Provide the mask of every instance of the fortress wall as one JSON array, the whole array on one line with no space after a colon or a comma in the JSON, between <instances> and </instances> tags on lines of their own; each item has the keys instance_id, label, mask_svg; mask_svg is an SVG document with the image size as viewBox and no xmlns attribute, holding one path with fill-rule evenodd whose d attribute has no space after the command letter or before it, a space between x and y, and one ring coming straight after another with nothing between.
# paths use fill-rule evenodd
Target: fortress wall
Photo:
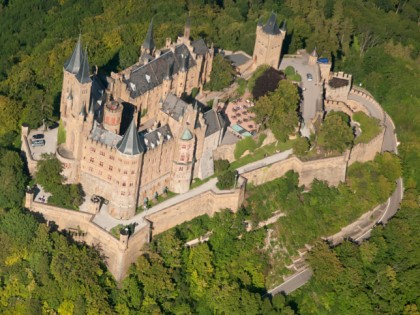
<instances>
[{"instance_id":1,"label":"fortress wall","mask_svg":"<svg viewBox=\"0 0 420 315\"><path fill-rule=\"evenodd\" d=\"M245 184L238 189L229 192L217 193L211 190L203 193L203 194L196 196L174 205L156 213L146 216L147 219L152 222L152 231L153 235L159 234L175 226L205 214L212 216L220 210L228 208L235 212L237 211L244 198Z\"/></svg>"},{"instance_id":2,"label":"fortress wall","mask_svg":"<svg viewBox=\"0 0 420 315\"><path fill-rule=\"evenodd\" d=\"M32 157L31 152L28 141L27 136L23 134L23 130L22 132L22 142L21 151L23 152L27 162L29 172L33 177L36 172L37 164L37 162ZM22 131L24 127L22 127Z\"/></svg>"},{"instance_id":3,"label":"fortress wall","mask_svg":"<svg viewBox=\"0 0 420 315\"><path fill-rule=\"evenodd\" d=\"M326 100L324 102L324 107L325 111L330 112L330 111L343 112L351 117L353 117L352 116L354 112L350 107L346 105L346 103L340 101Z\"/></svg>"},{"instance_id":4,"label":"fortress wall","mask_svg":"<svg viewBox=\"0 0 420 315\"><path fill-rule=\"evenodd\" d=\"M381 106L372 96L371 94L364 90L360 88L357 88L353 87L350 92L350 94L356 95L362 97L372 104L376 109L378 112L382 113L382 123L385 119L385 114L382 107Z\"/></svg>"},{"instance_id":5,"label":"fortress wall","mask_svg":"<svg viewBox=\"0 0 420 315\"><path fill-rule=\"evenodd\" d=\"M356 162L365 162L373 160L375 158L376 154L381 152L382 145L384 140L385 128L382 128L381 132L374 138L370 142L366 143L360 143L354 146L351 151L349 160L348 165L350 165Z\"/></svg>"},{"instance_id":6,"label":"fortress wall","mask_svg":"<svg viewBox=\"0 0 420 315\"><path fill-rule=\"evenodd\" d=\"M282 176L290 170L296 171L299 175L299 185L311 186L310 185L314 179L326 181L330 185L336 186L337 185L345 180L348 151L342 156L303 162L295 156L264 167L259 168L252 171L241 174L244 177L251 183L255 185L260 185L266 182L271 181Z\"/></svg>"}]
</instances>

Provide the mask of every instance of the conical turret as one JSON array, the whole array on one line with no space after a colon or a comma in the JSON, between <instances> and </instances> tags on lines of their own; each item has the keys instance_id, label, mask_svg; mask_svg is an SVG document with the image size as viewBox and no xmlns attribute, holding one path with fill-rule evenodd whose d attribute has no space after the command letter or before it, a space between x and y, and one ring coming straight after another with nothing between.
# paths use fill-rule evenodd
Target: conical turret
<instances>
[{"instance_id":1,"label":"conical turret","mask_svg":"<svg viewBox=\"0 0 420 315\"><path fill-rule=\"evenodd\" d=\"M263 31L267 34L271 35L275 35L280 33L280 30L277 24L276 17L276 15L272 12L267 22L263 27Z\"/></svg>"},{"instance_id":2,"label":"conical turret","mask_svg":"<svg viewBox=\"0 0 420 315\"><path fill-rule=\"evenodd\" d=\"M76 74L77 74L81 66L82 62L82 56L83 56L81 40L81 35L79 35L78 41L74 50L70 58L65 62L64 66L65 70L71 73Z\"/></svg>"},{"instance_id":3,"label":"conical turret","mask_svg":"<svg viewBox=\"0 0 420 315\"><path fill-rule=\"evenodd\" d=\"M76 73L76 77L81 84L92 82L91 81L89 73L89 65L87 51L86 49L82 57L82 61L81 66L77 74Z\"/></svg>"},{"instance_id":4,"label":"conical turret","mask_svg":"<svg viewBox=\"0 0 420 315\"><path fill-rule=\"evenodd\" d=\"M116 146L119 152L120 152L127 155L136 155L141 153L145 151L140 142L140 141L137 130L134 117L133 118L128 128L123 137L118 143Z\"/></svg>"}]
</instances>

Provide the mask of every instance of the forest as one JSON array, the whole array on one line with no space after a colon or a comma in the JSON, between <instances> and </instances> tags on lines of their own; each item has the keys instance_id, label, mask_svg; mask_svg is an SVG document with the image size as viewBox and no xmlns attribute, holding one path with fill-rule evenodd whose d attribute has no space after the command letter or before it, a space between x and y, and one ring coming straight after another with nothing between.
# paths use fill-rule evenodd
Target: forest
<instances>
[{"instance_id":1,"label":"forest","mask_svg":"<svg viewBox=\"0 0 420 315\"><path fill-rule=\"evenodd\" d=\"M0 254L0 313L5 314L161 314L211 313L232 314L419 314L420 300L419 212L420 162L420 31L420 0L254 0L153 0L112 1L108 0L1 0L0 5L0 176L0 236L2 247ZM136 61L150 21L154 21L155 42L162 47L166 37L177 38L189 14L191 21L191 37L200 37L220 50L242 50L252 53L258 19L266 20L273 10L279 22L287 19L287 34L283 54L293 54L299 49L311 50L316 46L321 56L332 60L334 71L341 70L353 74L354 83L369 90L395 121L405 191L401 209L387 225L375 227L371 238L360 246L347 242L333 249L318 241L309 259L315 275L308 284L289 296L278 295L271 299L265 292L271 260L261 248L266 232L263 228L250 233L243 232L242 219L261 220L277 209L257 207L261 212L246 207L235 216L226 210L213 218L202 217L159 236L130 270L129 275L119 286L107 271L96 249L77 244L22 208L25 186L32 182L20 156L20 124L38 127L44 118L57 121L64 61L69 57L80 32L88 51L90 64L98 67L98 71L105 74L123 69ZM286 195L289 206L300 205L295 220L305 222L297 232L296 243L305 242L312 229L325 227L315 225L317 214L340 209L347 218L355 214L357 202L364 203L364 207L383 200L394 185L392 169L376 163L353 168L351 185L360 186L369 183L359 198L352 197L353 204L344 207L343 198L352 192L347 188L332 190L317 182L310 198L303 199L292 175L287 182L272 183L268 188ZM190 249L183 247L184 242L217 228L213 241ZM381 177L381 189L375 184L380 173ZM287 208L282 200L277 205ZM336 225L345 217L337 217Z\"/></svg>"}]
</instances>

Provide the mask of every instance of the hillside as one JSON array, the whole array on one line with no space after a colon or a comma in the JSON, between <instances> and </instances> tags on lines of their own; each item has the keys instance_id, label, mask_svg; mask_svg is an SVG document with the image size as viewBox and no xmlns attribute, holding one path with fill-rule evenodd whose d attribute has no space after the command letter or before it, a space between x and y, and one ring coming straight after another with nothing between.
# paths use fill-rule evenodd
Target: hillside
<instances>
[{"instance_id":1,"label":"hillside","mask_svg":"<svg viewBox=\"0 0 420 315\"><path fill-rule=\"evenodd\" d=\"M3 248L0 259L0 312L6 314L79 314L194 313L335 314L378 314L391 313L418 314L419 300L420 259L416 245L419 241L420 133L420 35L419 28L420 2L416 0L402 1L380 0L310 0L258 1L236 0L214 1L188 0L184 1L144 0L130 1L92 0L2 0L0 6L0 117L2 123L0 128L0 237ZM308 285L286 298L279 296L271 300L264 296L265 257L257 248L264 238L263 230L246 236L243 243L236 241L236 228L240 230L241 218L223 212L210 223L204 218L163 235L137 263L126 280L118 287L100 260L97 251L80 245L38 223L29 215L20 211L25 187L31 181L19 156L19 132L22 122L36 128L44 119L57 120L62 80L62 65L70 55L80 31L88 49L90 64L98 66L98 72L106 74L125 68L136 61L149 24L153 17L156 45L163 46L166 37L175 38L182 30L189 13L191 21L191 37L199 37L221 49L252 52L255 38L255 27L260 17L265 20L272 10L278 14L278 22L286 18L288 33L283 53L295 53L297 49L311 50L316 46L319 53L333 61L334 69L353 73L354 85L360 85L371 92L393 119L396 124L406 192L402 209L386 227L377 227L372 238L359 247L347 242L333 251L320 244L310 259L316 275ZM193 250L181 249L182 241L206 231L199 229L218 224L224 235L213 248L206 244ZM223 265L227 258L235 260L238 264ZM232 226L223 226L223 222L232 222Z\"/></svg>"}]
</instances>

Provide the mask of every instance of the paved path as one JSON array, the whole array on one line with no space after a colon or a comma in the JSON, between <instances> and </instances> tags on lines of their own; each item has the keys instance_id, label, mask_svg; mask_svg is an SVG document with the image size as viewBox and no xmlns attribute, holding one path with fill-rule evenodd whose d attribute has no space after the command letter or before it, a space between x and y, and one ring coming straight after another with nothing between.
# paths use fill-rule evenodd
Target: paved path
<instances>
[{"instance_id":1,"label":"paved path","mask_svg":"<svg viewBox=\"0 0 420 315\"><path fill-rule=\"evenodd\" d=\"M287 67L290 66L294 67L295 69L300 75L302 79L301 84L300 84L303 90L302 93L301 113L306 126L309 126L316 113L316 108L317 102L322 102L322 87L323 86L319 85L320 79L319 72L317 69L317 65L308 65L308 55L303 55L302 57L292 58L283 58L280 64L280 69L283 70ZM314 81L307 81L307 75L308 73L312 75Z\"/></svg>"},{"instance_id":2,"label":"paved path","mask_svg":"<svg viewBox=\"0 0 420 315\"><path fill-rule=\"evenodd\" d=\"M302 286L308 282L312 275L312 271L309 267L291 276L278 286L268 291L268 294L273 295L280 293L288 294L294 291Z\"/></svg>"},{"instance_id":3,"label":"paved path","mask_svg":"<svg viewBox=\"0 0 420 315\"><path fill-rule=\"evenodd\" d=\"M131 219L127 220L119 220L112 217L108 212L106 206L102 206L100 211L92 221L108 231L119 224L127 225L133 223L143 227L146 223L144 219L145 216L158 212L164 209L210 190L221 192L216 186L217 180L218 179L214 178L199 186L191 190L184 194L177 195L147 210L142 212ZM244 166L238 168L239 174L253 170L285 159L292 154L292 149L272 155L256 162L250 163Z\"/></svg>"}]
</instances>

